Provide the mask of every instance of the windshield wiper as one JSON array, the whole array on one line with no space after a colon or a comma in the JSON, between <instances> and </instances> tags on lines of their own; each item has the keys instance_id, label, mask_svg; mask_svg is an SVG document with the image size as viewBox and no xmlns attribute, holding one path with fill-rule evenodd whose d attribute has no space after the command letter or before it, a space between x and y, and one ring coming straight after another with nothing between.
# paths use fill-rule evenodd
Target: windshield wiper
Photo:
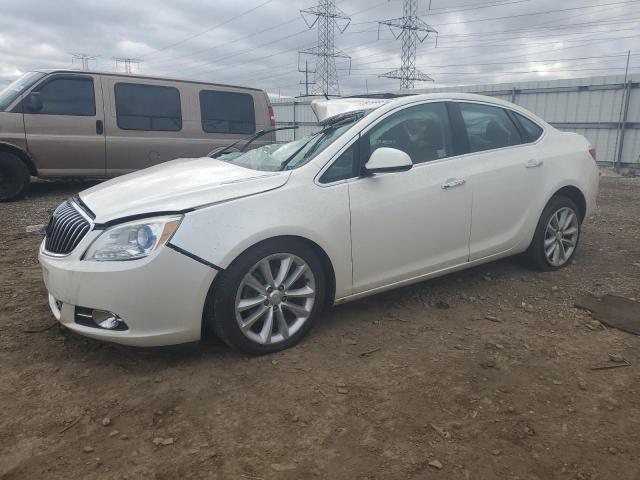
<instances>
[{"instance_id":1,"label":"windshield wiper","mask_svg":"<svg viewBox=\"0 0 640 480\"><path fill-rule=\"evenodd\" d=\"M324 134L330 131L360 119L362 116L361 112L355 112L334 119L332 123L325 125L323 129L313 136L292 154L281 163L279 170L283 171L294 158L317 136L319 136L315 145L310 148L304 158L306 158L316 150Z\"/></svg>"},{"instance_id":2,"label":"windshield wiper","mask_svg":"<svg viewBox=\"0 0 640 480\"><path fill-rule=\"evenodd\" d=\"M221 149L215 149L210 152L206 155L212 158L217 158L239 143L243 141L248 142L240 150L240 152L244 152L249 145L254 141L262 136L276 131L292 129L297 129L300 127L291 125L293 126L288 126L272 128L259 131L247 137L242 138L226 146Z\"/></svg>"}]
</instances>

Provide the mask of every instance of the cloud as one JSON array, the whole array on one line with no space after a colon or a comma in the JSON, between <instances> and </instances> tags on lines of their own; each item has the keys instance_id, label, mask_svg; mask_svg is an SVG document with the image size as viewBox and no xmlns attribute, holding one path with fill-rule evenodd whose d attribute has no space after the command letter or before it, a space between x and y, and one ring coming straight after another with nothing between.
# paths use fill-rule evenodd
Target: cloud
<instances>
[{"instance_id":1,"label":"cloud","mask_svg":"<svg viewBox=\"0 0 640 480\"><path fill-rule=\"evenodd\" d=\"M297 71L307 59L311 70L315 69L315 57L298 55L298 51L316 45L317 30L307 28L298 11L314 5L313 0L273 0L263 5L265 0L213 2L202 0L115 0L103 2L72 0L61 2L38 0L19 2L2 1L0 28L0 81L7 81L32 68L72 68L71 53L79 51L97 56L96 65L101 70L115 70L115 57L141 58L140 71L150 74L254 86L285 95L296 95L304 90L304 74ZM464 84L574 77L623 73L625 50L638 51L640 46L634 3L612 0L586 2L582 0L458 0L454 2L433 0L431 12L426 11L426 0L419 4L423 18L439 31L437 49L434 36L417 45L416 67L433 77L438 84ZM344 34L335 34L335 46L352 56L350 76L348 60L338 59L337 64L342 94L398 89L399 81L378 76L399 67L402 45L385 27L379 29L377 21L402 16L402 1L338 0L337 4L352 20ZM604 55L620 55L600 58L584 58Z\"/></svg>"}]
</instances>

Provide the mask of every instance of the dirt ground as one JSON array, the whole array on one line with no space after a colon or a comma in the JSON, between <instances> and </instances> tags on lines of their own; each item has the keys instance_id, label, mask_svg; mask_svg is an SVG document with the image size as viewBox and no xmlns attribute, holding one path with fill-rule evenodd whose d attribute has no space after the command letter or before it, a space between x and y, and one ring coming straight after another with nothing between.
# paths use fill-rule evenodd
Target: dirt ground
<instances>
[{"instance_id":1,"label":"dirt ground","mask_svg":"<svg viewBox=\"0 0 640 480\"><path fill-rule=\"evenodd\" d=\"M640 479L640 337L597 326L587 313L572 307L579 294L590 292L640 298L640 179L603 177L598 211L586 224L575 263L559 273L535 273L509 259L331 309L301 345L281 354L248 359L215 342L160 349L135 349L101 343L55 328L30 334L53 323L35 255L41 237L24 233L26 226L46 222L55 205L88 183L37 183L27 200L0 206L0 479L46 479L438 479ZM607 370L591 370L594 365L609 361L609 354L621 354L632 366Z\"/></svg>"}]
</instances>

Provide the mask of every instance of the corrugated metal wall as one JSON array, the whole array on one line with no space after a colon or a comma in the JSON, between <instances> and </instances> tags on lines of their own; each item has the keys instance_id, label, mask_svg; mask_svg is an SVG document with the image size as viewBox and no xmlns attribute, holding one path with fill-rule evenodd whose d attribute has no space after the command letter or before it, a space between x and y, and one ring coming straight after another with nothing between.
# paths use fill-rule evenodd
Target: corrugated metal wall
<instances>
[{"instance_id":1,"label":"corrugated metal wall","mask_svg":"<svg viewBox=\"0 0 640 480\"><path fill-rule=\"evenodd\" d=\"M513 102L533 112L561 130L578 132L588 138L597 150L599 163L612 164L618 157L618 144L624 139L619 165L637 168L640 166L640 76L629 75L626 85L623 76L610 76L575 79L462 86L421 89L414 90L409 93L456 92L478 93ZM309 106L310 98L284 99L272 98L278 126L291 125L300 126L295 132L295 139L317 130L315 117ZM278 133L278 141L290 141L294 136L294 131L283 131Z\"/></svg>"}]
</instances>

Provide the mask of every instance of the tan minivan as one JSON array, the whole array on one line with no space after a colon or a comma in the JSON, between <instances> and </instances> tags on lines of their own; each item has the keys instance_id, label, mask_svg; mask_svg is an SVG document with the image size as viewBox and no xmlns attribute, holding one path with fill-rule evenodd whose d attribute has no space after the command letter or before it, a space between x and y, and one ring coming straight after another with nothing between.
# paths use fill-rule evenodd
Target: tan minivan
<instances>
[{"instance_id":1,"label":"tan minivan","mask_svg":"<svg viewBox=\"0 0 640 480\"><path fill-rule=\"evenodd\" d=\"M267 94L260 89L123 74L62 70L28 72L0 91L0 202L20 198L26 193L31 177L112 177L181 157L198 157L256 132L274 127L275 119ZM252 147L275 142L275 133L269 133L252 142Z\"/></svg>"}]
</instances>

